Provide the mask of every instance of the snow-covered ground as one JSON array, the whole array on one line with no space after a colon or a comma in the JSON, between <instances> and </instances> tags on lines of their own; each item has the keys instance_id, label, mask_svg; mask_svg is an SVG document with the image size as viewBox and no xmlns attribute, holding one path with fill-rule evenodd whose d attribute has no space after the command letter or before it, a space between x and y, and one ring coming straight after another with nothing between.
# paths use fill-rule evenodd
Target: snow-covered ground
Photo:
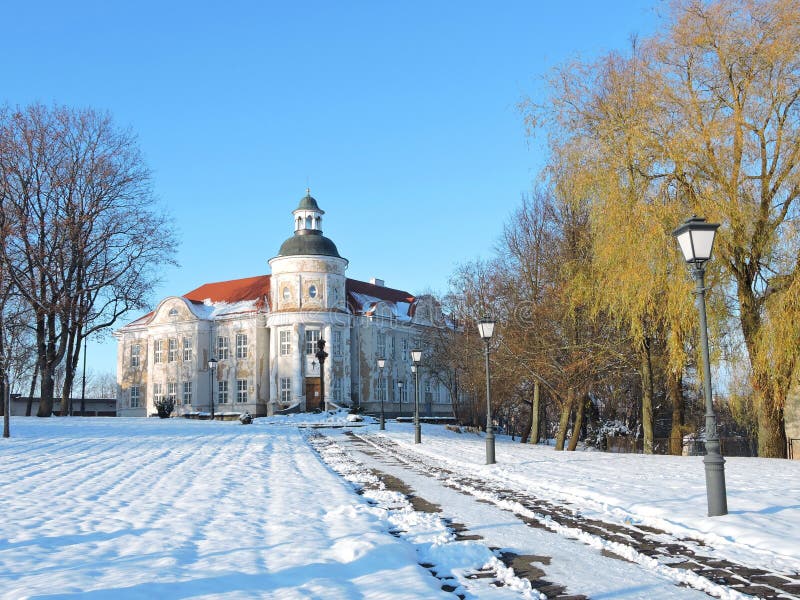
<instances>
[{"instance_id":1,"label":"snow-covered ground","mask_svg":"<svg viewBox=\"0 0 800 600\"><path fill-rule=\"evenodd\" d=\"M13 418L11 440L0 440L0 599L84 596L98 598L453 598L420 562L437 562L469 598L538 597L510 573L502 589L470 582L459 569L479 569L491 556L483 542L457 543L437 519L411 514L398 497L382 489L358 495L349 481L369 479L368 472L334 447L321 458L307 439L317 431L295 427L325 420L327 425L346 425L344 415L263 418L248 426L233 422L143 419ZM705 541L715 553L741 563L781 573L800 572L800 462L737 458L727 459L729 516L707 518L702 458L555 452L552 447L525 446L498 437L496 466L483 465L485 442L479 435L453 433L440 426L423 425L423 444L413 445L412 425L389 422L385 433L369 422L357 424L359 436L379 440L384 437L427 461L576 507L581 513L616 522L636 522ZM575 567L564 575L572 593L588 593L604 598L693 597L697 592L680 587L633 564L550 542L539 553L571 552ZM497 515L465 505L460 508L495 546L490 535L509 535L514 526ZM413 483L419 495L442 505L445 513L451 496L419 477ZM632 584L616 593L597 584L610 565ZM330 440L345 440L340 428L330 434ZM560 575L556 559L549 575Z\"/></svg>"},{"instance_id":2,"label":"snow-covered ground","mask_svg":"<svg viewBox=\"0 0 800 600\"><path fill-rule=\"evenodd\" d=\"M539 497L572 504L586 515L614 521L631 521L659 528L677 535L701 539L723 556L750 566L790 573L800 572L800 461L728 457L725 466L729 515L711 518L707 516L705 475L702 457L652 456L595 452L557 452L550 446L524 445L501 436L496 443L496 465L485 466L485 438L475 434L452 432L439 427L423 428L422 445L413 444L411 425L394 423L384 434L407 448L430 457L460 472L470 472L534 492Z\"/></svg>"},{"instance_id":3,"label":"snow-covered ground","mask_svg":"<svg viewBox=\"0 0 800 600\"><path fill-rule=\"evenodd\" d=\"M237 422L144 419L14 418L11 439L0 442L0 597L5 598L156 598L220 597L233 598L418 598L451 597L419 562L412 546L392 536L380 510L370 506L320 460L296 428L243 426ZM393 592L385 593L390 581Z\"/></svg>"}]
</instances>

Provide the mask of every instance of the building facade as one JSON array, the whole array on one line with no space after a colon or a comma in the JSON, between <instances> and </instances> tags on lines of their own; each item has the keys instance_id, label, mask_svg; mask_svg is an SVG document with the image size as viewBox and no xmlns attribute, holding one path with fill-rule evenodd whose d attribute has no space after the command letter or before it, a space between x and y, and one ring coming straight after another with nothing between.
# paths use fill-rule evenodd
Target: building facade
<instances>
[{"instance_id":1,"label":"building facade","mask_svg":"<svg viewBox=\"0 0 800 600\"><path fill-rule=\"evenodd\" d=\"M378 413L382 400L387 415L411 415L415 390L410 350L423 344L427 332L443 322L435 299L386 287L379 278L366 282L346 278L347 260L341 257L334 242L322 235L323 211L309 193L292 213L293 234L281 245L277 255L269 261L272 274L206 284L186 294L164 298L154 311L114 332L118 342L118 416L150 416L156 413L154 402L169 397L175 401L175 415L211 411L212 403L216 412L246 412L258 417L291 410L308 411L334 406L363 408L366 412ZM452 416L452 405L447 389L426 372L423 364L419 372L420 413L425 416ZM316 355L322 339L328 356L321 365ZM378 358L386 359L384 369L378 368ZM218 361L212 369L208 365L212 357Z\"/></svg>"}]
</instances>

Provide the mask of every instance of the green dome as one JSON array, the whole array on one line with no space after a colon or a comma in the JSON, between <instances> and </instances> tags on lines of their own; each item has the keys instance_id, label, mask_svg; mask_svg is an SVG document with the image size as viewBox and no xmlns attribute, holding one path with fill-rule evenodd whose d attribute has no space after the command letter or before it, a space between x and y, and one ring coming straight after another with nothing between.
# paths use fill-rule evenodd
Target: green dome
<instances>
[{"instance_id":1,"label":"green dome","mask_svg":"<svg viewBox=\"0 0 800 600\"><path fill-rule=\"evenodd\" d=\"M333 241L326 237L316 230L299 230L291 237L286 240L279 249L278 256L319 255L341 258L337 248ZM308 197L313 201L313 198Z\"/></svg>"},{"instance_id":2,"label":"green dome","mask_svg":"<svg viewBox=\"0 0 800 600\"><path fill-rule=\"evenodd\" d=\"M302 198L296 210L312 210L322 212L319 208L316 200L309 194Z\"/></svg>"}]
</instances>

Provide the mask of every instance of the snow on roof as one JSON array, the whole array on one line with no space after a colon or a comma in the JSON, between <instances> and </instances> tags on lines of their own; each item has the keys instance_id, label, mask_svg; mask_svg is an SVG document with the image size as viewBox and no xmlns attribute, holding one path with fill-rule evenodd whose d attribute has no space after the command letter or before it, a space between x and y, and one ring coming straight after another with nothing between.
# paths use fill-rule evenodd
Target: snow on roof
<instances>
[{"instance_id":1,"label":"snow on roof","mask_svg":"<svg viewBox=\"0 0 800 600\"><path fill-rule=\"evenodd\" d=\"M214 302L208 298L201 302L190 302L189 305L194 315L201 319L210 320L219 317L232 314L257 311L264 303L258 300L244 300L230 303L222 301Z\"/></svg>"},{"instance_id":2,"label":"snow on roof","mask_svg":"<svg viewBox=\"0 0 800 600\"><path fill-rule=\"evenodd\" d=\"M346 289L351 310L354 314L372 314L377 307L379 303L383 303L389 307L397 319L403 321L410 321L413 314L412 307L416 300L414 296L408 292L351 279L346 280Z\"/></svg>"},{"instance_id":3,"label":"snow on roof","mask_svg":"<svg viewBox=\"0 0 800 600\"><path fill-rule=\"evenodd\" d=\"M213 319L221 316L260 310L268 306L271 280L270 274L252 277L218 282L207 283L183 295L195 316L201 319ZM409 292L347 278L346 283L346 294L350 310L355 314L372 314L380 303L384 303L399 321L410 321L414 313L416 298ZM129 323L126 327L146 324L155 313L151 312Z\"/></svg>"}]
</instances>

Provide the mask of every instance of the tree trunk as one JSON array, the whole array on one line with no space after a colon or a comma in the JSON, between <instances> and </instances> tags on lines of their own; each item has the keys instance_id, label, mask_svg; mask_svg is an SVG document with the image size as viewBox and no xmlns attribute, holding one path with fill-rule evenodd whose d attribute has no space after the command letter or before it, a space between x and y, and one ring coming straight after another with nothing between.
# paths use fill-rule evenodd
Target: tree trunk
<instances>
[{"instance_id":1,"label":"tree trunk","mask_svg":"<svg viewBox=\"0 0 800 600\"><path fill-rule=\"evenodd\" d=\"M529 438L529 443L536 444L539 442L540 416L541 412L540 393L540 385L538 380L534 382L534 393L531 411L531 422Z\"/></svg>"},{"instance_id":2,"label":"tree trunk","mask_svg":"<svg viewBox=\"0 0 800 600\"><path fill-rule=\"evenodd\" d=\"M576 408L576 415L571 436L567 450L572 452L576 449L580 436L581 428L583 423L583 419L587 402L587 397L583 396L578 402Z\"/></svg>"},{"instance_id":3,"label":"tree trunk","mask_svg":"<svg viewBox=\"0 0 800 600\"><path fill-rule=\"evenodd\" d=\"M3 438L10 438L10 414L11 410L10 397L11 391L10 386L7 381L3 383L2 392L2 402L5 409L3 417L4 426L3 427Z\"/></svg>"},{"instance_id":4,"label":"tree trunk","mask_svg":"<svg viewBox=\"0 0 800 600\"><path fill-rule=\"evenodd\" d=\"M555 450L560 451L564 450L564 445L571 412L574 401L574 391L571 387L567 393L567 397L561 409L561 412L556 440Z\"/></svg>"},{"instance_id":5,"label":"tree trunk","mask_svg":"<svg viewBox=\"0 0 800 600\"><path fill-rule=\"evenodd\" d=\"M41 378L40 379L40 399L37 414L38 417L48 417L52 416L54 391L55 387L53 371L53 367L48 365L43 365L40 369Z\"/></svg>"},{"instance_id":6,"label":"tree trunk","mask_svg":"<svg viewBox=\"0 0 800 600\"><path fill-rule=\"evenodd\" d=\"M787 454L785 425L782 405L778 401L770 384L770 373L756 373L754 368L752 380L757 406L758 434L758 456L769 458L785 458ZM737 279L737 290L740 307L740 322L751 365L756 365L760 329L762 325L761 316L759 310L761 306L752 290L749 279L740 275Z\"/></svg>"},{"instance_id":7,"label":"tree trunk","mask_svg":"<svg viewBox=\"0 0 800 600\"><path fill-rule=\"evenodd\" d=\"M39 374L39 365L38 360L34 366L34 372L31 381L26 407L26 416L31 416L32 410L33 396L35 392L37 381Z\"/></svg>"},{"instance_id":8,"label":"tree trunk","mask_svg":"<svg viewBox=\"0 0 800 600\"><path fill-rule=\"evenodd\" d=\"M784 427L784 410L773 405L774 399L765 397L761 394L757 394L758 404L757 412L758 420L758 457L787 458L787 439Z\"/></svg>"},{"instance_id":9,"label":"tree trunk","mask_svg":"<svg viewBox=\"0 0 800 600\"><path fill-rule=\"evenodd\" d=\"M669 374L668 381L669 395L671 400L672 408L671 430L669 450L671 455L681 455L683 448L684 422L685 414L685 405L682 386L682 378L680 374Z\"/></svg>"},{"instance_id":10,"label":"tree trunk","mask_svg":"<svg viewBox=\"0 0 800 600\"><path fill-rule=\"evenodd\" d=\"M651 350L650 339L646 337L642 342L641 351L642 406L643 442L644 454L653 454L653 440L654 436L653 429L653 376Z\"/></svg>"}]
</instances>

